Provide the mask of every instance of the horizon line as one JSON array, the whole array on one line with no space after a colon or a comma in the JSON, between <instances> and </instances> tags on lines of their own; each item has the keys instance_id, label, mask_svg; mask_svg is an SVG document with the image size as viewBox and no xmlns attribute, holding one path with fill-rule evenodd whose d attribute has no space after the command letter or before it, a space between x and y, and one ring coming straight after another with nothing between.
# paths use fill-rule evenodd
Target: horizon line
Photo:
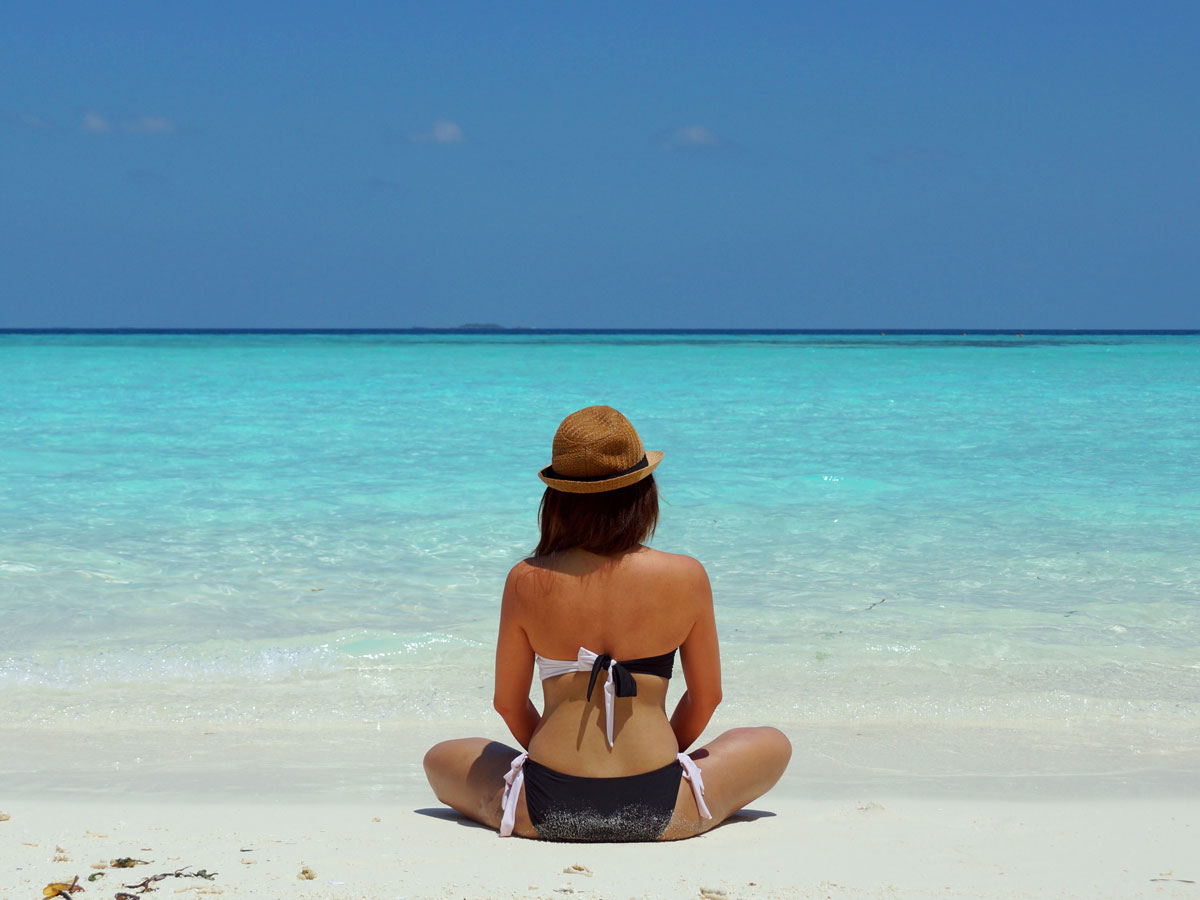
<instances>
[{"instance_id":1,"label":"horizon line","mask_svg":"<svg viewBox=\"0 0 1200 900\"><path fill-rule=\"evenodd\" d=\"M453 326L413 326L397 328L283 327L34 327L0 328L0 334L245 334L249 335L284 334L448 334L537 334L724 335L951 335L968 336L975 335L1020 337L1030 335L1199 335L1200 329L1140 329L964 328L631 328L509 327L489 324Z\"/></svg>"}]
</instances>

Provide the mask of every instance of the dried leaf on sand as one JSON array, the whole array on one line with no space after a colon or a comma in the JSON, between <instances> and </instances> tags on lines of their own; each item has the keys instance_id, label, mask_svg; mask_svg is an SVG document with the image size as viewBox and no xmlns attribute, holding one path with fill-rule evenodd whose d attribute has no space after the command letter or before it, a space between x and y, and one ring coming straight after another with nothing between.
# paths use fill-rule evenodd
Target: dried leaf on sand
<instances>
[{"instance_id":1,"label":"dried leaf on sand","mask_svg":"<svg viewBox=\"0 0 1200 900\"><path fill-rule=\"evenodd\" d=\"M52 898L63 896L69 897L72 893L84 890L83 886L79 884L79 879L76 875L72 882L68 883L62 882L48 884L43 890L43 897Z\"/></svg>"}]
</instances>

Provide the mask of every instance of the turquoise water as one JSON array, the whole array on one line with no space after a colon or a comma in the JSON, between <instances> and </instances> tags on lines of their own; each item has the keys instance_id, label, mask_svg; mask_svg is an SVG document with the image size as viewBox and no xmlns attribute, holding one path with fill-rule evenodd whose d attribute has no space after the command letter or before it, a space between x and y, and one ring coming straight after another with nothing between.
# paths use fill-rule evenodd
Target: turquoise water
<instances>
[{"instance_id":1,"label":"turquoise water","mask_svg":"<svg viewBox=\"0 0 1200 900\"><path fill-rule=\"evenodd\" d=\"M140 722L312 723L457 721L498 731L490 706L491 643L505 571L535 545L535 511L553 432L562 415L589 403L610 403L629 415L650 448L667 451L658 475L666 502L655 546L696 556L708 566L718 604L726 682L725 722L1055 725L1121 723L1121 739L1152 748L1195 746L1200 716L1200 336L1135 336L163 335L0 335L0 717L11 723L121 722L135 705Z\"/></svg>"}]
</instances>

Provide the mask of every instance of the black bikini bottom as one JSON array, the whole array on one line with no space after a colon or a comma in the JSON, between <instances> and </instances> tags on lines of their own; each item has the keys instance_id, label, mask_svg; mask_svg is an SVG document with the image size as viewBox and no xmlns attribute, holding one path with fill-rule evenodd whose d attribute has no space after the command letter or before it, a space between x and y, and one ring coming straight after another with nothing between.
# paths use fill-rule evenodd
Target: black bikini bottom
<instances>
[{"instance_id":1,"label":"black bikini bottom","mask_svg":"<svg viewBox=\"0 0 1200 900\"><path fill-rule=\"evenodd\" d=\"M673 816L683 771L679 762L673 761L660 769L635 775L618 777L583 777L564 774L527 759L524 764L524 787L529 818L540 839L555 841L607 842L652 841L663 835Z\"/></svg>"}]
</instances>

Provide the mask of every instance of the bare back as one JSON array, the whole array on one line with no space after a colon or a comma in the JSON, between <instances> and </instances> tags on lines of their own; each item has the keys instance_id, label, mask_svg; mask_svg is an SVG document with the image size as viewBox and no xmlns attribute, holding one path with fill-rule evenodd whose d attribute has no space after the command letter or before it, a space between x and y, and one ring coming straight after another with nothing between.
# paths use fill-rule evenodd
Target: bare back
<instances>
[{"instance_id":1,"label":"bare back","mask_svg":"<svg viewBox=\"0 0 1200 900\"><path fill-rule=\"evenodd\" d=\"M622 660L656 656L681 648L675 676L719 685L720 675L711 594L703 568L692 558L639 547L611 558L576 549L522 562L513 568L506 586L497 661L497 677L514 680L513 690L528 689L534 653L558 660L574 659L581 647ZM602 691L594 691L591 701L586 700L589 672L576 672L543 680L545 707L528 745L532 758L565 774L606 777L644 772L671 763L680 747L665 708L668 679L637 673L638 696L621 700L617 707L613 747L607 746Z\"/></svg>"}]
</instances>

